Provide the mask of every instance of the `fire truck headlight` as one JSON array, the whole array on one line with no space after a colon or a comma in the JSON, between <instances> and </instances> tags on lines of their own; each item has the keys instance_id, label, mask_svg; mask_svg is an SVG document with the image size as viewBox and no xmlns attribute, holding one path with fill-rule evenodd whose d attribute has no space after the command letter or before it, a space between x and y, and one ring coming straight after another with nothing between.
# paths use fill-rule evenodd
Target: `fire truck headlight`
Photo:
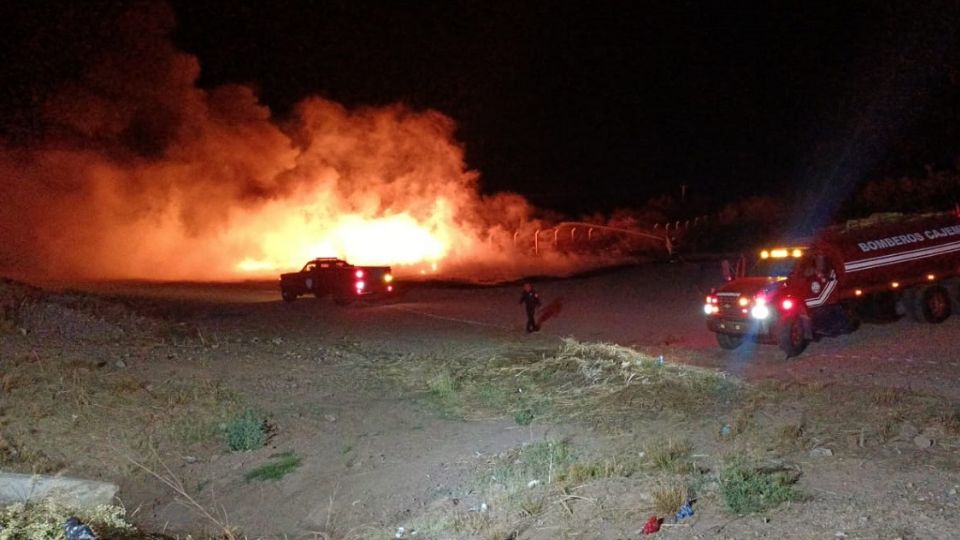
<instances>
[{"instance_id":1,"label":"fire truck headlight","mask_svg":"<svg viewBox=\"0 0 960 540\"><path fill-rule=\"evenodd\" d=\"M751 316L756 319L765 319L769 317L770 313L768 306L761 304L756 304L751 310Z\"/></svg>"},{"instance_id":2,"label":"fire truck headlight","mask_svg":"<svg viewBox=\"0 0 960 540\"><path fill-rule=\"evenodd\" d=\"M388 283L392 282L394 278L393 278L392 274L388 273L383 276L383 278L384 282Z\"/></svg>"},{"instance_id":3,"label":"fire truck headlight","mask_svg":"<svg viewBox=\"0 0 960 540\"><path fill-rule=\"evenodd\" d=\"M709 315L713 314L713 308L714 306L708 303L704 305L704 314Z\"/></svg>"}]
</instances>

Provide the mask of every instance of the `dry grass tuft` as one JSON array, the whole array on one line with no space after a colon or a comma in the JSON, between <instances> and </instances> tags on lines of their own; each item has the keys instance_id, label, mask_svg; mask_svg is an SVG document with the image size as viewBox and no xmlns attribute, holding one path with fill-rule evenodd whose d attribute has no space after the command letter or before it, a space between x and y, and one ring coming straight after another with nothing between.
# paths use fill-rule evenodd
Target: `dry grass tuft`
<instances>
[{"instance_id":1,"label":"dry grass tuft","mask_svg":"<svg viewBox=\"0 0 960 540\"><path fill-rule=\"evenodd\" d=\"M645 448L645 454L651 465L656 468L665 471L679 474L683 474L691 471L693 467L689 460L689 456L692 449L690 442L686 440L667 439L654 442L649 445Z\"/></svg>"},{"instance_id":2,"label":"dry grass tuft","mask_svg":"<svg viewBox=\"0 0 960 540\"><path fill-rule=\"evenodd\" d=\"M53 499L46 499L37 502L13 504L4 508L0 507L0 538L8 539L34 539L61 538L63 533L63 525L69 517L75 517L92 528L101 538L123 539L142 536L127 520L123 507L102 505L89 508L71 508Z\"/></svg>"},{"instance_id":3,"label":"dry grass tuft","mask_svg":"<svg viewBox=\"0 0 960 540\"><path fill-rule=\"evenodd\" d=\"M599 461L585 462L575 462L571 464L563 471L559 472L557 476L557 480L575 484L583 483L590 480L615 477L629 477L639 469L637 462L627 459L608 458Z\"/></svg>"},{"instance_id":4,"label":"dry grass tuft","mask_svg":"<svg viewBox=\"0 0 960 540\"><path fill-rule=\"evenodd\" d=\"M674 515L688 499L688 489L682 478L674 478L669 480L665 479L660 480L654 488L652 494L655 509L658 514L670 516Z\"/></svg>"},{"instance_id":5,"label":"dry grass tuft","mask_svg":"<svg viewBox=\"0 0 960 540\"><path fill-rule=\"evenodd\" d=\"M780 427L777 431L775 437L775 443L778 448L786 450L792 450L802 447L806 439L806 425L802 422L796 422L787 424Z\"/></svg>"},{"instance_id":6,"label":"dry grass tuft","mask_svg":"<svg viewBox=\"0 0 960 540\"><path fill-rule=\"evenodd\" d=\"M879 406L890 407L898 404L902 402L904 398L904 394L903 390L895 388L882 388L874 391L872 395L872 399L875 404Z\"/></svg>"}]
</instances>

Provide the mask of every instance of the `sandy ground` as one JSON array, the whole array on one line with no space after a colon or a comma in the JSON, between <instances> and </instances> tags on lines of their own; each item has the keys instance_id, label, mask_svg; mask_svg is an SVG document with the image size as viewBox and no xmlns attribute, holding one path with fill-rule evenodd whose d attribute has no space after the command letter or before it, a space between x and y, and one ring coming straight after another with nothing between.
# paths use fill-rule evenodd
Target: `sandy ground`
<instances>
[{"instance_id":1,"label":"sandy ground","mask_svg":"<svg viewBox=\"0 0 960 540\"><path fill-rule=\"evenodd\" d=\"M936 395L949 402L960 401L960 316L934 326L901 321L882 325L866 324L853 335L814 342L802 356L786 361L774 346L748 346L736 352L721 351L705 328L701 311L704 287L713 279L713 269L691 264L660 264L536 283L546 305L556 312L536 335L524 334L519 286L475 287L408 284L392 302L335 307L331 301L302 298L291 304L281 303L273 284L251 283L230 285L117 283L73 285L98 294L137 297L141 303L182 312L182 318L202 333L201 347L152 343L103 331L13 334L0 337L0 351L6 359L32 354L62 358L94 353L109 362L123 357L126 369L149 382L209 376L253 396L270 413L276 434L265 449L251 453L225 454L206 449L173 465L188 485L196 485L251 536L317 538L373 531L374 539L437 505L475 505L469 481L492 458L530 441L567 437L587 447L615 443L581 425L519 425L506 418L447 419L432 413L403 392L357 375L354 364L374 357L400 360L428 355L484 360L498 356L555 348L563 337L627 345L674 362L690 363L722 371L747 380L819 381L908 389ZM907 440L872 450L808 463L803 481L816 497L769 515L732 518L709 508L689 525L663 530L666 538L951 538L960 522L953 514L960 506L955 448L939 447L921 453ZM171 494L141 478L110 477L109 468L75 464L66 471L118 480L127 508L141 507L135 517L157 530L181 531L203 526L204 520L173 501ZM636 538L646 515L636 515L633 523L602 524L601 512L582 504L573 509L579 520L559 532L580 538ZM304 458L301 469L279 482L248 484L237 477L273 452L294 450ZM521 537L558 538L558 529L530 529Z\"/></svg>"}]
</instances>

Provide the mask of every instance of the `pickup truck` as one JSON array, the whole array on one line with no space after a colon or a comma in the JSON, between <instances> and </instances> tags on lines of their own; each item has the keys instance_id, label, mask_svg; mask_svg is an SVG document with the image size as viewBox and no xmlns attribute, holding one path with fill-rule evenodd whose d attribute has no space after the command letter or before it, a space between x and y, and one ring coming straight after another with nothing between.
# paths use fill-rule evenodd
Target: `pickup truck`
<instances>
[{"instance_id":1,"label":"pickup truck","mask_svg":"<svg viewBox=\"0 0 960 540\"><path fill-rule=\"evenodd\" d=\"M298 296L311 293L318 298L332 296L337 305L343 305L360 298L388 295L394 292L394 279L389 266L356 266L338 258L319 258L308 261L299 272L285 273L280 276L280 290L283 301L290 302L295 301Z\"/></svg>"}]
</instances>

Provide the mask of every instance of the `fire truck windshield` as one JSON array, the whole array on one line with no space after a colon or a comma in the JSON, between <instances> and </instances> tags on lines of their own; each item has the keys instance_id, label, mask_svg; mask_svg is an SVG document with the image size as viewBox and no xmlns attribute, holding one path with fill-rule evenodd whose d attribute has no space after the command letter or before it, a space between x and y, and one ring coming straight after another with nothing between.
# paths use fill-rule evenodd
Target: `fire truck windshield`
<instances>
[{"instance_id":1,"label":"fire truck windshield","mask_svg":"<svg viewBox=\"0 0 960 540\"><path fill-rule=\"evenodd\" d=\"M755 261L747 274L751 277L765 277L777 279L785 279L791 274L798 260L792 257L776 258L771 257L769 258L760 258Z\"/></svg>"}]
</instances>

